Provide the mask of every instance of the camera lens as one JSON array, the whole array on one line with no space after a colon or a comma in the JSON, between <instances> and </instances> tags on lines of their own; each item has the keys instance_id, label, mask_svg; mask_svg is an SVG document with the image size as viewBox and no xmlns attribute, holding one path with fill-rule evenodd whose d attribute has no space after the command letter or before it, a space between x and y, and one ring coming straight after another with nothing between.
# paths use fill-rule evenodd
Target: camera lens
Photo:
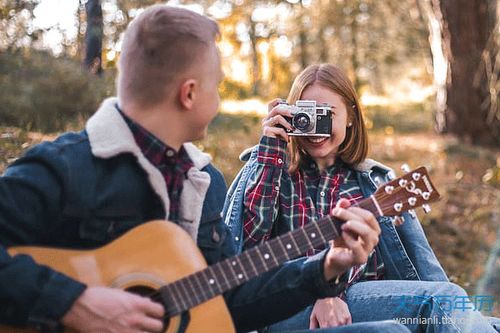
<instances>
[{"instance_id":1,"label":"camera lens","mask_svg":"<svg viewBox=\"0 0 500 333\"><path fill-rule=\"evenodd\" d=\"M307 132L309 129L311 124L311 120L309 115L305 113L299 113L294 116L293 121L293 126L297 129L303 132Z\"/></svg>"}]
</instances>

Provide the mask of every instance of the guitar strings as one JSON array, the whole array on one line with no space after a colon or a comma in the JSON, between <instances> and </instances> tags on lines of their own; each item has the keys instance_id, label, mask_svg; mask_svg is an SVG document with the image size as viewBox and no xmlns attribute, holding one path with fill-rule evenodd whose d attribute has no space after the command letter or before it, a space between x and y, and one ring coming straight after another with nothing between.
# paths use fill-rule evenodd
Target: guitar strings
<instances>
[{"instance_id":1,"label":"guitar strings","mask_svg":"<svg viewBox=\"0 0 500 333\"><path fill-rule=\"evenodd\" d=\"M166 308L166 314L170 314L180 313L186 307L179 304L184 303L189 306L193 301L192 295L186 295L189 299L183 302L176 297L175 293L183 297L180 284L183 284L186 289L194 294L195 301L195 305L199 304L201 300L206 300L233 288L254 277L279 266L290 259L298 257L301 255L295 247L293 253L288 252L283 248L283 254L276 252L274 254L275 261L267 263L261 260L256 261L249 256L237 256L226 259L215 265L220 265L227 260L226 264L230 265L228 261L237 259L241 268L249 267L249 263L254 265L256 271L255 273L250 270L247 271L251 276L243 280L235 274L229 276L221 269L222 275L220 281L212 287L216 287L220 290L213 290L211 285L206 285L207 289L199 288L194 288L190 285L185 283L188 279L192 279L194 274L200 274L204 271L207 272L215 266L210 266L202 271L196 272L187 277L164 286L162 288L170 289L171 300L174 304L175 309L171 309L170 304L165 304L162 296L159 291L155 291L146 296L155 301L162 303ZM305 244L310 244L310 241L305 234L306 240ZM215 271L209 274L216 277ZM325 231L320 229L321 233L326 233ZM254 255L258 255L257 249Z\"/></svg>"},{"instance_id":2,"label":"guitar strings","mask_svg":"<svg viewBox=\"0 0 500 333\"><path fill-rule=\"evenodd\" d=\"M184 302L188 306L193 302L191 296L195 295L194 305L198 305L201 301L209 299L235 287L236 287L256 276L249 277L243 281L236 276L227 276L221 268L223 278L213 287L218 287L219 290L213 290L209 284L207 289L193 287L187 283L184 286L186 290L191 291L192 295L187 295L189 299ZM210 266L205 269L194 273L189 276L162 287L160 289L165 288L169 289L170 300L175 304L165 304L165 301L160 291L156 290L145 296L154 301L161 303L165 308L165 315L168 317L178 314L186 310L185 306L181 306L179 300L174 295L174 290L182 297L182 292L179 290L180 284L184 284L188 279L193 279L195 274L201 275L203 271L207 272L214 266ZM291 259L300 256L300 253L292 257L286 252L282 255L274 255L276 261L281 263L277 265L271 262L270 268L264 261L262 263L251 261L254 266L256 271L261 274L281 265ZM392 197L402 190L402 187L396 186L392 194L387 194L382 191L377 195L377 200L385 210L389 207L392 208L392 204L388 205L385 203L388 197ZM247 264L252 258L248 256L236 256L229 259L241 261L240 266L245 264L244 259L248 259ZM368 203L366 199L353 206L364 206L365 200L368 205ZM221 261L215 265L223 264ZM250 275L254 275L249 270Z\"/></svg>"}]
</instances>

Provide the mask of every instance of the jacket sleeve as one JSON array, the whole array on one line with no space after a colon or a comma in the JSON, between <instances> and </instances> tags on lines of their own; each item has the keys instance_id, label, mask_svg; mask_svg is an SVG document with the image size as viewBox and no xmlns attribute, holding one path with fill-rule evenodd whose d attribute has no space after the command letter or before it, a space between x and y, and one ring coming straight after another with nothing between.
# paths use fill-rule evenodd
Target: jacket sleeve
<instances>
[{"instance_id":1,"label":"jacket sleeve","mask_svg":"<svg viewBox=\"0 0 500 333\"><path fill-rule=\"evenodd\" d=\"M412 216L407 212L402 215L404 219L404 223L402 225L395 227L408 256L416 269L419 279L425 281L449 281L447 276L430 245L420 222L416 216Z\"/></svg>"},{"instance_id":2,"label":"jacket sleeve","mask_svg":"<svg viewBox=\"0 0 500 333\"><path fill-rule=\"evenodd\" d=\"M253 246L269 238L272 230L273 224L278 215L279 208L280 184L282 180L283 173L286 172L286 147L287 143L279 139L263 136L258 146L257 159L255 171L249 177L247 185L245 190L243 202L243 232L246 248Z\"/></svg>"},{"instance_id":3,"label":"jacket sleeve","mask_svg":"<svg viewBox=\"0 0 500 333\"><path fill-rule=\"evenodd\" d=\"M48 267L39 265L26 255L11 256L5 248L16 245L44 244L50 236L48 232L51 222L57 215L63 199L63 176L61 171L64 167L64 162L53 154L50 147L46 149L48 144L34 148L8 168L0 181L0 322L11 325L32 325L40 328L46 326L50 327L55 325L71 306L75 300L85 289L84 285ZM48 158L51 154L55 158Z\"/></svg>"},{"instance_id":4,"label":"jacket sleeve","mask_svg":"<svg viewBox=\"0 0 500 333\"><path fill-rule=\"evenodd\" d=\"M438 260L428 241L419 219L416 215L412 216L410 213L406 212L402 214L404 220L403 224L395 227L391 225L395 230L401 241L404 247L405 254L408 256L416 271L418 279L425 281L448 281L447 275ZM374 182L379 186L395 178L394 172L391 170L383 176L375 177Z\"/></svg>"},{"instance_id":5,"label":"jacket sleeve","mask_svg":"<svg viewBox=\"0 0 500 333\"><path fill-rule=\"evenodd\" d=\"M242 218L244 194L250 175L254 174L257 166L253 157L258 152L252 149L250 160L246 159L247 163L243 166L234 179L228 190L223 207L222 215L225 223L228 227L238 253L242 252L243 246L243 223ZM259 146L255 146L256 150Z\"/></svg>"},{"instance_id":6,"label":"jacket sleeve","mask_svg":"<svg viewBox=\"0 0 500 333\"><path fill-rule=\"evenodd\" d=\"M279 267L249 281L224 295L234 322L238 332L248 332L288 318L320 298L337 296L344 291L347 283L348 273L343 274L336 282L329 282L324 279L323 265L327 249L315 255L307 258L304 257L290 261Z\"/></svg>"}]
</instances>

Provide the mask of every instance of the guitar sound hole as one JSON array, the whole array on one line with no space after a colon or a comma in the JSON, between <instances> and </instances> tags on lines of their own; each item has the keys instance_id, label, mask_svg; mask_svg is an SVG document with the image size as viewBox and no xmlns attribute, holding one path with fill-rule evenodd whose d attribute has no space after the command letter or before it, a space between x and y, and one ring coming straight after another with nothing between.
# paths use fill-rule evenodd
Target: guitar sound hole
<instances>
[{"instance_id":1,"label":"guitar sound hole","mask_svg":"<svg viewBox=\"0 0 500 333\"><path fill-rule=\"evenodd\" d=\"M156 302L161 304L161 301L158 299L159 295L156 289L146 286L142 286L138 285L140 286L132 286L128 288L125 289L125 290L134 294L149 298ZM165 316L164 319L164 332L168 328L170 320L169 317ZM154 299L153 296L157 296L157 299Z\"/></svg>"},{"instance_id":2,"label":"guitar sound hole","mask_svg":"<svg viewBox=\"0 0 500 333\"><path fill-rule=\"evenodd\" d=\"M132 286L130 287L125 289L125 290L134 294L139 295L145 297L150 297L156 293L156 289L146 286Z\"/></svg>"}]
</instances>

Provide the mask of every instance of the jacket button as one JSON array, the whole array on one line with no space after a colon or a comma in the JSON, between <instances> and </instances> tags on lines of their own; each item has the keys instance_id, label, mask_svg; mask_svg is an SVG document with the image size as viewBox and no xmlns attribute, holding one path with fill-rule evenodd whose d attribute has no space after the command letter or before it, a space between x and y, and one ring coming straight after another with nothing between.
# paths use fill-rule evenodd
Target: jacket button
<instances>
[{"instance_id":1,"label":"jacket button","mask_svg":"<svg viewBox=\"0 0 500 333\"><path fill-rule=\"evenodd\" d=\"M220 235L219 234L214 227L212 234L212 239L215 243L219 243L220 239Z\"/></svg>"},{"instance_id":2,"label":"jacket button","mask_svg":"<svg viewBox=\"0 0 500 333\"><path fill-rule=\"evenodd\" d=\"M115 225L116 221L112 220L114 221L111 221L107 229L107 233L108 235L112 235L114 233Z\"/></svg>"}]
</instances>

